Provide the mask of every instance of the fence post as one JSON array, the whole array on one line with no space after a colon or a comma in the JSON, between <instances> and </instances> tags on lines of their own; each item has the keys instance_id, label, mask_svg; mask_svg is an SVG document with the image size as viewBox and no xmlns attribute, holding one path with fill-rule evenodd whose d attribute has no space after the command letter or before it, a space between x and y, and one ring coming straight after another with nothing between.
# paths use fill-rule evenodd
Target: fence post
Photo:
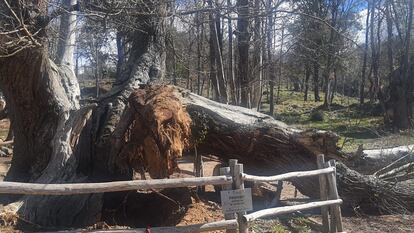
<instances>
[{"instance_id":1,"label":"fence post","mask_svg":"<svg viewBox=\"0 0 414 233\"><path fill-rule=\"evenodd\" d=\"M320 193L320 199L323 201L328 200L327 186L326 182L326 178L325 174L321 174L323 175L319 175ZM321 206L322 222L323 227L322 232L324 233L328 233L330 228L329 215L328 211L328 207L324 206L322 208ZM318 169L323 169L325 165L324 155L320 153L317 157L317 165Z\"/></svg>"},{"instance_id":2,"label":"fence post","mask_svg":"<svg viewBox=\"0 0 414 233\"><path fill-rule=\"evenodd\" d=\"M324 166L329 167L333 167L335 172L327 174L327 178L329 187L329 195L330 199L339 199L339 196L337 188L336 177L336 168L335 161L331 160ZM341 214L341 210L339 205L334 205L331 207L333 218L334 216L335 221L331 226L331 232L339 232L343 232L342 218ZM336 227L336 231L335 230Z\"/></svg>"},{"instance_id":3,"label":"fence post","mask_svg":"<svg viewBox=\"0 0 414 233\"><path fill-rule=\"evenodd\" d=\"M244 189L244 182L242 178L243 170L243 164L238 164L236 159L231 159L229 163L230 165L230 169L232 173L233 179L233 188L236 189ZM248 233L249 231L248 227L248 223L247 223L243 221L243 216L247 213L243 211L244 212L238 212L237 215L237 219L239 226L239 233Z\"/></svg>"},{"instance_id":4,"label":"fence post","mask_svg":"<svg viewBox=\"0 0 414 233\"><path fill-rule=\"evenodd\" d=\"M231 176L230 167L222 167L224 168L220 168L220 175L222 175ZM229 214L225 214L224 216L225 220L228 220L235 219L235 214L233 213ZM232 188L232 184L225 184L227 185L222 185L222 190L231 190ZM238 231L235 229L228 229L227 228L226 233L235 233Z\"/></svg>"},{"instance_id":5,"label":"fence post","mask_svg":"<svg viewBox=\"0 0 414 233\"><path fill-rule=\"evenodd\" d=\"M195 177L202 177L204 176L204 172L203 161L201 154L198 153L197 148L195 145L194 150L195 154L194 163L194 172ZM196 187L197 193L204 193L205 191L205 186L198 186L200 187Z\"/></svg>"}]
</instances>

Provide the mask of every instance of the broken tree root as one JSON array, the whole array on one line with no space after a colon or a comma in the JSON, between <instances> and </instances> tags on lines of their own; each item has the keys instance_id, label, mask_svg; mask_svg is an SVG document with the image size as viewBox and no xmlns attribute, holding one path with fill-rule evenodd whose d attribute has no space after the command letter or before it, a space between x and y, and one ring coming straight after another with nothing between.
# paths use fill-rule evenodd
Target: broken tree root
<instances>
[{"instance_id":1,"label":"broken tree root","mask_svg":"<svg viewBox=\"0 0 414 233\"><path fill-rule=\"evenodd\" d=\"M177 167L176 159L182 156L182 151L189 147L191 119L179 100L173 92L174 88L164 85L156 85L152 86L147 86L132 93L129 98L130 110L132 114L131 123L123 136L125 144L121 152L118 156L118 163L125 167L131 167L142 174L146 169L152 178L162 178L167 177L172 174Z\"/></svg>"}]
</instances>

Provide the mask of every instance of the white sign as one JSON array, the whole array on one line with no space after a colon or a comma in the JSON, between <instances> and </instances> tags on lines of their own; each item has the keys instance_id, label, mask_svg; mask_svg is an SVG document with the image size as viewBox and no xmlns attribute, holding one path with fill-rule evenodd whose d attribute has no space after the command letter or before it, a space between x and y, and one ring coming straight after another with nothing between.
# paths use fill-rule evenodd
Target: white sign
<instances>
[{"instance_id":1,"label":"white sign","mask_svg":"<svg viewBox=\"0 0 414 233\"><path fill-rule=\"evenodd\" d=\"M221 191L221 201L222 207L224 214L235 213L240 212L249 211L253 210L252 200L251 189L249 188L245 188L247 189L229 190Z\"/></svg>"}]
</instances>

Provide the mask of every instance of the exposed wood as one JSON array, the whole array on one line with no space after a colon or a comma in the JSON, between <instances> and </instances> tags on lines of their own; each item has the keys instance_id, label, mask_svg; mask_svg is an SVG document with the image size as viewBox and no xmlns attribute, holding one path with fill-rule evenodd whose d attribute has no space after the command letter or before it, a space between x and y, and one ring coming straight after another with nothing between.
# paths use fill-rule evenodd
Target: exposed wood
<instances>
[{"instance_id":1,"label":"exposed wood","mask_svg":"<svg viewBox=\"0 0 414 233\"><path fill-rule=\"evenodd\" d=\"M337 205L342 204L342 199L338 199L336 200L320 201L303 204L292 206L279 207L275 208L267 209L255 212L250 214L244 215L244 218L243 218L245 222L250 222L255 220L256 219L273 216L276 216L284 214L291 213L298 211L306 210L310 209L319 208L323 206Z\"/></svg>"},{"instance_id":2,"label":"exposed wood","mask_svg":"<svg viewBox=\"0 0 414 233\"><path fill-rule=\"evenodd\" d=\"M0 182L0 193L18 194L37 195L70 195L77 194L98 193L122 191L133 190L145 190L169 188L174 188L192 186L217 185L232 184L232 178L227 176L214 176L212 177L184 178L172 179L146 180L123 181L95 183L79 183L57 184L42 184L30 183L8 182Z\"/></svg>"},{"instance_id":3,"label":"exposed wood","mask_svg":"<svg viewBox=\"0 0 414 233\"><path fill-rule=\"evenodd\" d=\"M197 224L185 226L167 227L155 227L150 229L150 233L189 233L206 232L219 230L232 229L237 229L238 225L236 220L225 220L221 221L201 224ZM64 231L59 231L59 233L77 233L81 232L100 233L121 233L119 232L126 233L148 233L148 230L143 228L139 229L122 229L104 230L88 231L84 230Z\"/></svg>"},{"instance_id":4,"label":"exposed wood","mask_svg":"<svg viewBox=\"0 0 414 233\"><path fill-rule=\"evenodd\" d=\"M262 182L271 182L287 180L296 178L305 177L315 176L319 175L332 173L334 172L334 168L324 168L322 169L310 171L292 172L280 175L272 176L257 176L245 174L243 174L243 178L245 181Z\"/></svg>"}]
</instances>

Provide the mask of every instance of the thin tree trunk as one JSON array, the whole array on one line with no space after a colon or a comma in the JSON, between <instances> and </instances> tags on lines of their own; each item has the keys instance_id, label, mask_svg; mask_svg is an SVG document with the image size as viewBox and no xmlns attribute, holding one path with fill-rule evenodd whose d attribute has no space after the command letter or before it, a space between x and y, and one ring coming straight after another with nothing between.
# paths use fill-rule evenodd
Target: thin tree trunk
<instances>
[{"instance_id":1,"label":"thin tree trunk","mask_svg":"<svg viewBox=\"0 0 414 233\"><path fill-rule=\"evenodd\" d=\"M391 73L393 72L394 68L393 49L393 26L390 9L391 5L390 0L387 0L386 5L385 16L386 14L387 32L387 51L388 63L389 75L388 75L390 79L389 81L391 81Z\"/></svg>"},{"instance_id":2,"label":"thin tree trunk","mask_svg":"<svg viewBox=\"0 0 414 233\"><path fill-rule=\"evenodd\" d=\"M254 31L253 29L254 34L253 41L254 41L253 64L253 68L251 73L253 80L251 87L251 93L250 95L251 99L250 101L252 104L251 108L257 108L259 100L261 93L260 93L262 78L262 50L261 52L262 44L262 39L261 28L262 20L260 16L259 18L260 12L261 0L255 0L254 3Z\"/></svg>"},{"instance_id":3,"label":"thin tree trunk","mask_svg":"<svg viewBox=\"0 0 414 233\"><path fill-rule=\"evenodd\" d=\"M200 22L200 13L197 13L196 16L196 30L197 50L197 93L198 95L202 95L201 86L201 72L202 74L201 61L202 53L201 53L203 45L203 29L199 29L203 26L202 25Z\"/></svg>"},{"instance_id":4,"label":"thin tree trunk","mask_svg":"<svg viewBox=\"0 0 414 233\"><path fill-rule=\"evenodd\" d=\"M249 69L249 33L248 29L249 23L249 0L237 0L238 21L237 26L238 31L237 35L238 41L238 51L239 55L238 66L238 79L240 80L241 96L241 100L240 105L248 108L250 88Z\"/></svg>"},{"instance_id":5,"label":"thin tree trunk","mask_svg":"<svg viewBox=\"0 0 414 233\"><path fill-rule=\"evenodd\" d=\"M121 77L121 72L123 71L125 64L125 39L123 34L121 33L123 32L118 31L116 35L117 52L117 56L116 73L117 77Z\"/></svg>"},{"instance_id":6,"label":"thin tree trunk","mask_svg":"<svg viewBox=\"0 0 414 233\"><path fill-rule=\"evenodd\" d=\"M285 37L285 29L284 20L282 23L282 29L281 42L279 54L279 62L278 79L278 86L277 90L276 103L278 104L280 100L279 98L280 96L281 85L283 70L283 49Z\"/></svg>"},{"instance_id":7,"label":"thin tree trunk","mask_svg":"<svg viewBox=\"0 0 414 233\"><path fill-rule=\"evenodd\" d=\"M230 16L230 12L229 10L228 25L228 54L228 75L227 80L229 84L228 85L230 88L230 95L229 102L233 104L238 105L238 102L235 79L234 63L233 42L233 29L232 20ZM232 4L231 0L227 0L227 6L229 9L232 5Z\"/></svg>"},{"instance_id":8,"label":"thin tree trunk","mask_svg":"<svg viewBox=\"0 0 414 233\"><path fill-rule=\"evenodd\" d=\"M371 32L370 30L371 38L371 48L372 56L371 54L372 64L372 69L373 77L369 77L371 78L370 98L370 102L373 103L377 97L378 93L379 83L379 75L378 70L380 50L380 44L378 40L377 44L374 35L375 11L376 6L375 2L372 2L371 9ZM380 29L380 23L381 21L379 13L378 15L378 23L377 30L379 33Z\"/></svg>"},{"instance_id":9,"label":"thin tree trunk","mask_svg":"<svg viewBox=\"0 0 414 233\"><path fill-rule=\"evenodd\" d=\"M73 71L74 67L74 58L73 58L76 45L76 18L77 20L76 14L69 12L65 12L61 17L60 26L59 37L57 49L57 53L56 64L64 64L69 66ZM69 10L71 6L77 4L77 0L62 0L62 7Z\"/></svg>"},{"instance_id":10,"label":"thin tree trunk","mask_svg":"<svg viewBox=\"0 0 414 233\"><path fill-rule=\"evenodd\" d=\"M333 73L334 82L333 84L332 91L330 93L330 103L333 103L333 101L337 88L337 70L338 69L334 68Z\"/></svg>"},{"instance_id":11,"label":"thin tree trunk","mask_svg":"<svg viewBox=\"0 0 414 233\"><path fill-rule=\"evenodd\" d=\"M368 50L369 30L369 25L370 11L371 13L370 6L370 1L368 1L367 15L366 19L365 30L365 42L363 59L362 72L361 76L360 95L360 104L363 104L365 100L365 84L366 76L367 60Z\"/></svg>"},{"instance_id":12,"label":"thin tree trunk","mask_svg":"<svg viewBox=\"0 0 414 233\"><path fill-rule=\"evenodd\" d=\"M101 76L100 67L99 49L99 47L97 42L95 39L95 45L94 43L95 51L95 82L96 92L96 96L97 100L99 98L100 90L100 74Z\"/></svg>"},{"instance_id":13,"label":"thin tree trunk","mask_svg":"<svg viewBox=\"0 0 414 233\"><path fill-rule=\"evenodd\" d=\"M267 50L267 77L269 81L269 96L268 94L269 108L270 108L269 113L272 117L274 114L274 86L275 78L273 66L272 61L272 44L274 23L273 16L272 14L268 14L267 19ZM270 9L272 6L272 2L273 1L269 0L267 2L267 9Z\"/></svg>"},{"instance_id":14,"label":"thin tree trunk","mask_svg":"<svg viewBox=\"0 0 414 233\"><path fill-rule=\"evenodd\" d=\"M304 101L307 101L308 99L309 80L310 78L311 73L310 69L311 69L308 62L305 62L305 79L304 83L305 87L304 94Z\"/></svg>"},{"instance_id":15,"label":"thin tree trunk","mask_svg":"<svg viewBox=\"0 0 414 233\"><path fill-rule=\"evenodd\" d=\"M222 58L221 53L219 41L220 41L218 33L219 32L213 11L209 13L210 37L210 65L211 69L210 72L210 76L214 89L215 96L214 98L219 101L225 103L227 102L227 93L225 85L225 81ZM209 7L213 8L213 4L212 0L208 0Z\"/></svg>"},{"instance_id":16,"label":"thin tree trunk","mask_svg":"<svg viewBox=\"0 0 414 233\"><path fill-rule=\"evenodd\" d=\"M315 102L319 102L320 101L319 90L319 70L320 66L317 60L316 59L313 63L313 74L314 98Z\"/></svg>"}]
</instances>

